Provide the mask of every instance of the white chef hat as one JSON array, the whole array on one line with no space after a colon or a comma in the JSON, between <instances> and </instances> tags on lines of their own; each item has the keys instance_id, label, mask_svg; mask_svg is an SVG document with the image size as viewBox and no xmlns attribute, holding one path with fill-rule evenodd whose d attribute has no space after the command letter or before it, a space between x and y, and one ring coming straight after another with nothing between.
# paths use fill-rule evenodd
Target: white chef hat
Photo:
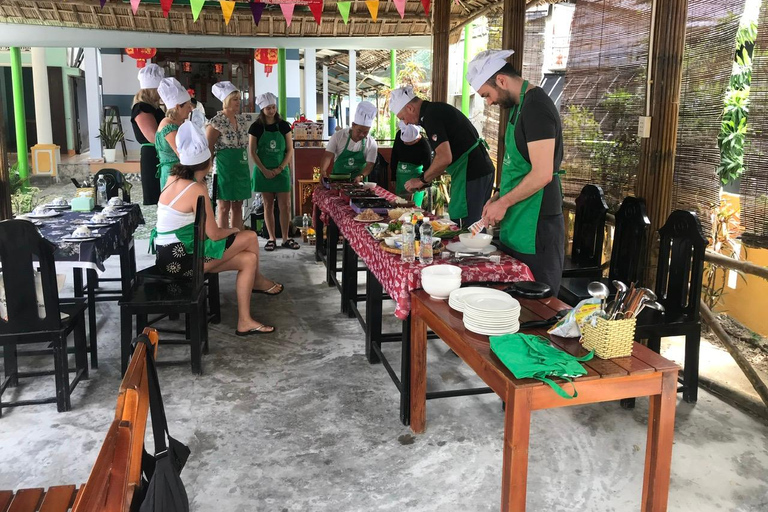
<instances>
[{"instance_id":1,"label":"white chef hat","mask_svg":"<svg viewBox=\"0 0 768 512\"><path fill-rule=\"evenodd\" d=\"M141 89L157 89L159 84L164 77L164 69L153 63L148 63L145 67L140 69L138 75L138 81L139 79Z\"/></svg>"},{"instance_id":2,"label":"white chef hat","mask_svg":"<svg viewBox=\"0 0 768 512\"><path fill-rule=\"evenodd\" d=\"M397 115L404 106L416 97L412 85L408 85L392 90L391 93L389 105L389 109L392 114Z\"/></svg>"},{"instance_id":3,"label":"white chef hat","mask_svg":"<svg viewBox=\"0 0 768 512\"><path fill-rule=\"evenodd\" d=\"M212 91L213 95L223 103L224 101L232 92L239 91L230 81L222 81L217 83L212 86Z\"/></svg>"},{"instance_id":4,"label":"white chef hat","mask_svg":"<svg viewBox=\"0 0 768 512\"><path fill-rule=\"evenodd\" d=\"M367 127L371 127L376 116L377 112L377 107L368 101L363 101L357 105L354 120L354 124Z\"/></svg>"},{"instance_id":5,"label":"white chef hat","mask_svg":"<svg viewBox=\"0 0 768 512\"><path fill-rule=\"evenodd\" d=\"M405 124L402 120L399 124L400 134L401 139L404 143L408 143L413 142L419 139L420 135L420 131L419 126L411 124Z\"/></svg>"},{"instance_id":6,"label":"white chef hat","mask_svg":"<svg viewBox=\"0 0 768 512\"><path fill-rule=\"evenodd\" d=\"M257 97L257 103L260 109L263 109L270 105L277 105L278 98L271 92L267 92L262 94Z\"/></svg>"},{"instance_id":7,"label":"white chef hat","mask_svg":"<svg viewBox=\"0 0 768 512\"><path fill-rule=\"evenodd\" d=\"M176 138L176 144L179 156L179 160L182 165L190 166L199 164L205 162L212 157L206 136L202 130L195 123L189 122L184 122L177 131Z\"/></svg>"},{"instance_id":8,"label":"white chef hat","mask_svg":"<svg viewBox=\"0 0 768 512\"><path fill-rule=\"evenodd\" d=\"M475 91L476 91L507 63L507 58L513 54L515 50L487 50L477 54L469 64L466 78Z\"/></svg>"},{"instance_id":9,"label":"white chef hat","mask_svg":"<svg viewBox=\"0 0 768 512\"><path fill-rule=\"evenodd\" d=\"M195 108L192 112L190 119L190 121L200 128L200 129L204 129L205 123L206 125L206 120L205 116L199 109Z\"/></svg>"},{"instance_id":10,"label":"white chef hat","mask_svg":"<svg viewBox=\"0 0 768 512\"><path fill-rule=\"evenodd\" d=\"M186 102L190 101L191 97L185 88L174 78L163 78L157 88L159 94L163 102L167 108L174 108Z\"/></svg>"}]
</instances>

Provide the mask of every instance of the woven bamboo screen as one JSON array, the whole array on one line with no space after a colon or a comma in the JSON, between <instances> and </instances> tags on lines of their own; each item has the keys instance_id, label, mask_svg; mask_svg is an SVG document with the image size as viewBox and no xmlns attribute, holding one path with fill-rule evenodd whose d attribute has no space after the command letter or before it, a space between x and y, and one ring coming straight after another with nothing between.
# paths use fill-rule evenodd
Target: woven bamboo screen
<instances>
[{"instance_id":1,"label":"woven bamboo screen","mask_svg":"<svg viewBox=\"0 0 768 512\"><path fill-rule=\"evenodd\" d=\"M676 152L673 198L673 208L697 211L707 234L710 226L710 206L718 203L720 184L715 172L720 159L717 138L720 130L723 102L731 75L739 18L744 9L744 0L689 0L679 115L678 137Z\"/></svg>"},{"instance_id":2,"label":"woven bamboo screen","mask_svg":"<svg viewBox=\"0 0 768 512\"><path fill-rule=\"evenodd\" d=\"M543 64L543 56L545 41L546 11L535 11L526 13L526 21L524 47L523 77L534 84L539 84L543 76L542 68ZM485 121L482 135L489 145L489 154L495 166L498 147L499 119L499 107L485 105L484 110ZM501 34L502 28L502 18L500 14L488 17L489 38L488 49L501 49L502 38Z\"/></svg>"},{"instance_id":3,"label":"woven bamboo screen","mask_svg":"<svg viewBox=\"0 0 768 512\"><path fill-rule=\"evenodd\" d=\"M609 205L614 211L625 196L633 194L638 166L640 149L637 133L637 118L644 113L647 62L649 41L651 0L579 0L576 4L571 30L571 38L561 110L564 140L564 160L562 166L566 173L562 184L567 198L575 198L585 184L592 183L602 186Z\"/></svg>"},{"instance_id":4,"label":"woven bamboo screen","mask_svg":"<svg viewBox=\"0 0 768 512\"><path fill-rule=\"evenodd\" d=\"M768 247L768 2L764 1L761 7L758 24L758 33L753 56L753 67L750 94L750 109L748 121L747 143L745 150L745 163L746 171L741 179L741 218L745 231L742 238L752 246Z\"/></svg>"}]
</instances>

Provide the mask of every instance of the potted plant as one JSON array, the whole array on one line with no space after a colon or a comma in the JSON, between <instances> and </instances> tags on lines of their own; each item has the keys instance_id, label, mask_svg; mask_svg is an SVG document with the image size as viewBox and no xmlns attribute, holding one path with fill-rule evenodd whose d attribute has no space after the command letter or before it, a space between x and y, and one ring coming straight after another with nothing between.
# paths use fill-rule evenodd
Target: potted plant
<instances>
[{"instance_id":1,"label":"potted plant","mask_svg":"<svg viewBox=\"0 0 768 512\"><path fill-rule=\"evenodd\" d=\"M114 115L112 115L103 121L99 131L99 136L96 138L100 138L104 147L104 156L105 162L110 163L115 162L116 145L120 142L125 140L124 133L121 128L119 123L115 121Z\"/></svg>"}]
</instances>

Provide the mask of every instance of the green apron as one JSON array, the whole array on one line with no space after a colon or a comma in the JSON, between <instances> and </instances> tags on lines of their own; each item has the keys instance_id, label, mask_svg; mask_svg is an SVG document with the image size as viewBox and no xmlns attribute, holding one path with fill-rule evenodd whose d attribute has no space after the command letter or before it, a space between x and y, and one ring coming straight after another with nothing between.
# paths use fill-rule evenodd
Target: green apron
<instances>
[{"instance_id":1,"label":"green apron","mask_svg":"<svg viewBox=\"0 0 768 512\"><path fill-rule=\"evenodd\" d=\"M285 157L286 149L285 136L278 130L270 132L265 129L258 141L257 148L257 154L263 165L268 169L277 169ZM270 192L274 193L290 191L290 171L288 165L283 169L280 174L271 179L266 178L259 168L255 165L252 177L252 182L253 190L257 192Z\"/></svg>"},{"instance_id":2,"label":"green apron","mask_svg":"<svg viewBox=\"0 0 768 512\"><path fill-rule=\"evenodd\" d=\"M404 188L407 181L413 178L417 178L423 174L423 165L418 165L405 162L398 162L396 176L396 194L401 195L406 195L410 193ZM413 193L413 201L417 207L421 207L421 206L425 193L423 190Z\"/></svg>"},{"instance_id":3,"label":"green apron","mask_svg":"<svg viewBox=\"0 0 768 512\"><path fill-rule=\"evenodd\" d=\"M246 148L226 148L216 150L217 193L217 199L225 201L242 201L251 197L251 186L248 165L248 157Z\"/></svg>"},{"instance_id":4,"label":"green apron","mask_svg":"<svg viewBox=\"0 0 768 512\"><path fill-rule=\"evenodd\" d=\"M488 145L484 139L479 138L470 148L451 164L446 169L446 173L451 176L451 184L450 201L448 205L448 211L450 219L462 219L468 216L466 189L466 174L469 154L482 143L488 150Z\"/></svg>"},{"instance_id":5,"label":"green apron","mask_svg":"<svg viewBox=\"0 0 768 512\"><path fill-rule=\"evenodd\" d=\"M536 254L536 235L539 215L544 192L542 188L527 198L508 208L501 222L501 229L500 240L508 247L522 254ZM511 112L505 136L505 153L503 161L500 185L500 196L504 195L516 187L531 170L532 166L517 149L514 134L523 104L528 81L524 81L522 87L519 106Z\"/></svg>"},{"instance_id":6,"label":"green apron","mask_svg":"<svg viewBox=\"0 0 768 512\"><path fill-rule=\"evenodd\" d=\"M348 136L348 139L342 152L336 159L332 171L332 175L346 175L353 179L362 173L366 165L365 152L365 138L363 139L360 151L351 151L347 149L352 136Z\"/></svg>"},{"instance_id":7,"label":"green apron","mask_svg":"<svg viewBox=\"0 0 768 512\"><path fill-rule=\"evenodd\" d=\"M171 170L175 164L180 163L177 155L165 138L170 133L178 130L179 126L172 123L170 123L160 131L156 133L155 144L158 156L158 171L156 175L160 180L160 189L164 189Z\"/></svg>"},{"instance_id":8,"label":"green apron","mask_svg":"<svg viewBox=\"0 0 768 512\"><path fill-rule=\"evenodd\" d=\"M175 230L166 232L158 232L155 226L152 230L150 235L149 250L152 254L156 254L155 243L156 235L169 235L174 234L183 245L187 254L194 255L194 223L190 223ZM206 258L221 259L226 247L226 238L214 241L207 238L205 240L204 254Z\"/></svg>"}]
</instances>

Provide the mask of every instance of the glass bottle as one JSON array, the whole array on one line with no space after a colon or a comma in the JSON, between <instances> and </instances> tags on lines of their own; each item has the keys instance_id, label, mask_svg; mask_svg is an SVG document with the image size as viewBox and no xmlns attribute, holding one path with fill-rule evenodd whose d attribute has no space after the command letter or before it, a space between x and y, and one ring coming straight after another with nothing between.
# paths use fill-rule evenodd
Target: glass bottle
<instances>
[{"instance_id":1,"label":"glass bottle","mask_svg":"<svg viewBox=\"0 0 768 512\"><path fill-rule=\"evenodd\" d=\"M420 253L419 257L422 264L431 264L433 260L432 236L433 232L431 224L428 222L423 222L420 228Z\"/></svg>"},{"instance_id":2,"label":"glass bottle","mask_svg":"<svg viewBox=\"0 0 768 512\"><path fill-rule=\"evenodd\" d=\"M103 207L107 205L108 199L107 201L106 181L102 175L100 175L97 180L97 204Z\"/></svg>"},{"instance_id":3,"label":"glass bottle","mask_svg":"<svg viewBox=\"0 0 768 512\"><path fill-rule=\"evenodd\" d=\"M401 252L402 252L401 259L405 262L415 262L415 248L414 225L407 223L403 223L402 228L402 234L403 240Z\"/></svg>"},{"instance_id":4,"label":"glass bottle","mask_svg":"<svg viewBox=\"0 0 768 512\"><path fill-rule=\"evenodd\" d=\"M305 213L303 216L302 221L302 226L305 234L310 225L310 220L308 214Z\"/></svg>"}]
</instances>

